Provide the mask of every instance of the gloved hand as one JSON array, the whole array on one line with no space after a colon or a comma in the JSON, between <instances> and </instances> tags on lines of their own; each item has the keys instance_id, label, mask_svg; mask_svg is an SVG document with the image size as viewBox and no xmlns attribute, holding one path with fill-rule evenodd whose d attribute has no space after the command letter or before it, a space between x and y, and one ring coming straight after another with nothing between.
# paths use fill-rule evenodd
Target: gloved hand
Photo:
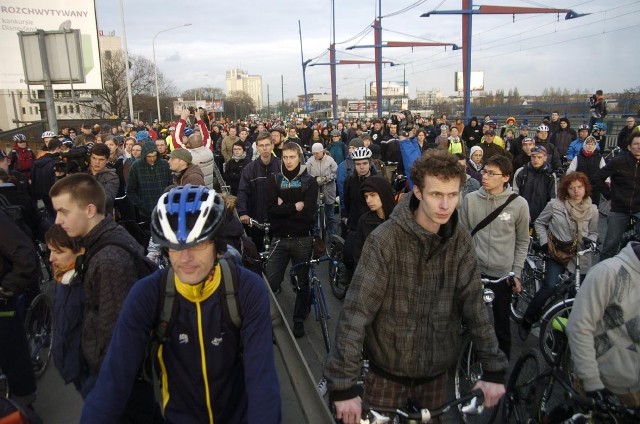
<instances>
[{"instance_id":1,"label":"gloved hand","mask_svg":"<svg viewBox=\"0 0 640 424\"><path fill-rule=\"evenodd\" d=\"M586 395L594 399L603 406L605 406L608 410L613 411L623 411L625 408L616 395L606 388L593 391L587 391Z\"/></svg>"},{"instance_id":2,"label":"gloved hand","mask_svg":"<svg viewBox=\"0 0 640 424\"><path fill-rule=\"evenodd\" d=\"M322 185L325 184L326 180L326 177L322 176L317 176L316 179L318 185Z\"/></svg>"}]
</instances>

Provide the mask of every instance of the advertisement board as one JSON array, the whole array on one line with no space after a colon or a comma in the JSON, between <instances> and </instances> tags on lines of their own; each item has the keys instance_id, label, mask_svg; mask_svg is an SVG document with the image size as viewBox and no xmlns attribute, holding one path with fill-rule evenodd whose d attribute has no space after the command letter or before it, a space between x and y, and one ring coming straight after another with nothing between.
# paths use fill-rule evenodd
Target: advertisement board
<instances>
[{"instance_id":1,"label":"advertisement board","mask_svg":"<svg viewBox=\"0 0 640 424\"><path fill-rule=\"evenodd\" d=\"M409 92L409 86L407 81L382 81L382 97L404 96L408 96ZM369 96L376 96L377 94L376 85L374 80L370 84L370 92Z\"/></svg>"},{"instance_id":2,"label":"advertisement board","mask_svg":"<svg viewBox=\"0 0 640 424\"><path fill-rule=\"evenodd\" d=\"M471 91L484 91L484 71L472 71L470 77L470 83ZM459 92L464 91L463 72L455 72L455 91Z\"/></svg>"},{"instance_id":3,"label":"advertisement board","mask_svg":"<svg viewBox=\"0 0 640 424\"><path fill-rule=\"evenodd\" d=\"M224 100L187 100L179 99L173 102L173 114L177 116L181 115L183 109L191 107L196 108L202 107L204 109L208 112L220 113L224 112Z\"/></svg>"},{"instance_id":4,"label":"advertisement board","mask_svg":"<svg viewBox=\"0 0 640 424\"><path fill-rule=\"evenodd\" d=\"M0 68L0 89L27 89L24 79L23 62L21 56L18 32L33 32L39 29L49 31L71 29L80 31L80 44L82 49L83 67L87 82L73 85L75 90L103 89L100 61L95 5L93 0L0 0L0 50L3 54L3 64ZM62 84L54 87L56 89L67 89L71 86ZM38 86L32 86L31 89L38 89Z\"/></svg>"}]
</instances>

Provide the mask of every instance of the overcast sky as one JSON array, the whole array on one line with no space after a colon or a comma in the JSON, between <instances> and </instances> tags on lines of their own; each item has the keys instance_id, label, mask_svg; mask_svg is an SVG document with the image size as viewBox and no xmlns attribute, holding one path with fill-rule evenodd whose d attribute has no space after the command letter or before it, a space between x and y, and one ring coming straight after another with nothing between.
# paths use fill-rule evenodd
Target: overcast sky
<instances>
[{"instance_id":1,"label":"overcast sky","mask_svg":"<svg viewBox=\"0 0 640 424\"><path fill-rule=\"evenodd\" d=\"M284 75L284 97L288 99L303 93L298 19L301 23L305 59L318 58L312 62L329 62L328 48L331 34L331 0L284 0L202 1L190 4L166 0L122 0L124 4L127 41L130 52L152 58L152 40L157 31L188 23L193 25L160 34L156 40L157 67L181 90L202 86L225 87L225 71L236 67L262 76L265 102L269 84L271 103L279 101L281 96L281 75ZM520 94L540 94L547 87L613 92L639 86L640 59L637 42L640 31L640 0L562 0L542 2L516 0L476 0L475 4L566 8L591 15L566 21L563 14L507 15L473 15L472 70L485 72L485 91L518 87ZM460 15L439 15L421 19L420 14L434 10L460 10L462 0L382 0L383 41L435 41L462 44ZM454 73L462 68L462 52L443 47L383 48L383 58L402 65L383 69L383 81L402 81L405 71L411 97L415 97L416 90L439 90L448 95L454 94ZM348 45L373 45L373 32L349 41L370 25L377 13L378 0L335 0L337 59L373 58L373 49L344 50ZM372 81L375 75L373 65L346 65L337 67L337 84L339 97L362 98L366 81ZM122 35L119 1L96 0L98 29ZM307 67L307 88L309 92L330 92L329 66ZM385 17L417 3L421 3L407 12Z\"/></svg>"}]
</instances>

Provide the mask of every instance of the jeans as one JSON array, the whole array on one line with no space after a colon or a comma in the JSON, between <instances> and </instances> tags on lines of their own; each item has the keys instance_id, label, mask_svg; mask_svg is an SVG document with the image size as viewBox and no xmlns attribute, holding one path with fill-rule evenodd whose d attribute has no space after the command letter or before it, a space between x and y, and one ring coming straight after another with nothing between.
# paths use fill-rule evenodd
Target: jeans
<instances>
[{"instance_id":1,"label":"jeans","mask_svg":"<svg viewBox=\"0 0 640 424\"><path fill-rule=\"evenodd\" d=\"M271 288L274 292L280 289L288 263L291 259L292 265L309 260L312 252L312 236L301 237L283 238L274 237L272 241L271 252L266 267L266 276ZM294 309L293 322L303 322L309 313L310 307L309 278L309 271L308 267L301 267L297 269L298 287Z\"/></svg>"},{"instance_id":2,"label":"jeans","mask_svg":"<svg viewBox=\"0 0 640 424\"><path fill-rule=\"evenodd\" d=\"M612 257L619 253L622 236L627 228L629 221L630 214L610 211L607 220L607 228L600 256L601 261ZM640 219L640 212L633 214Z\"/></svg>"},{"instance_id":3,"label":"jeans","mask_svg":"<svg viewBox=\"0 0 640 424\"><path fill-rule=\"evenodd\" d=\"M512 288L508 282L501 282L500 284L491 284L491 289L494 291L495 297L492 303L492 307L494 319L494 327L499 347L509 359L511 348L510 313ZM482 277L494 280L500 277L489 276L483 275Z\"/></svg>"},{"instance_id":4,"label":"jeans","mask_svg":"<svg viewBox=\"0 0 640 424\"><path fill-rule=\"evenodd\" d=\"M539 319L539 314L547 300L552 295L559 280L559 276L564 272L565 267L550 257L547 257L546 261L544 278L542 287L536 292L525 313L524 318L530 325Z\"/></svg>"},{"instance_id":5,"label":"jeans","mask_svg":"<svg viewBox=\"0 0 640 424\"><path fill-rule=\"evenodd\" d=\"M337 224L335 220L335 204L325 204L324 207L327 227L326 231L327 235L327 240L330 240L333 235L336 234L336 228ZM318 212L316 209L315 220L315 225L313 229L313 235L317 237L321 237L321 232L318 223Z\"/></svg>"}]
</instances>

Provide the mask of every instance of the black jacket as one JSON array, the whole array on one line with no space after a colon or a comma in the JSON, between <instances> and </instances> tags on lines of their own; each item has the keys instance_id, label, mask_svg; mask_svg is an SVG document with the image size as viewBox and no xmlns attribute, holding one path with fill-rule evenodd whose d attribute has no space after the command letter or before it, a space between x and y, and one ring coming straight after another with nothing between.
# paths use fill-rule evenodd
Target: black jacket
<instances>
[{"instance_id":1,"label":"black jacket","mask_svg":"<svg viewBox=\"0 0 640 424\"><path fill-rule=\"evenodd\" d=\"M612 159L602 168L596 173L595 180L597 186L606 199L611 200L611 211L620 213L633 214L640 212L640 160L636 159L632 154L628 153ZM604 180L610 177L611 179L611 190Z\"/></svg>"},{"instance_id":2,"label":"black jacket","mask_svg":"<svg viewBox=\"0 0 640 424\"><path fill-rule=\"evenodd\" d=\"M237 211L239 216L247 215L261 222L265 222L268 218L266 202L267 202L266 194L265 190L268 177L280 172L280 159L272 156L269 163L266 166L259 157L243 168L238 188L238 194Z\"/></svg>"},{"instance_id":3,"label":"black jacket","mask_svg":"<svg viewBox=\"0 0 640 424\"><path fill-rule=\"evenodd\" d=\"M600 164L602 157L600 153L596 151L594 151L592 156L588 157L583 155L584 150L581 150L580 154L576 156L577 162L576 172L582 172L588 177L592 187L591 199L593 204L598 205L600 201L600 191L595 177L600 168Z\"/></svg>"},{"instance_id":4,"label":"black jacket","mask_svg":"<svg viewBox=\"0 0 640 424\"><path fill-rule=\"evenodd\" d=\"M18 188L15 184L9 183L0 183L0 210L3 205L16 206L20 207L21 211L21 220L18 224L25 233L30 234L32 238L41 237L40 224L38 213L35 204L29 196Z\"/></svg>"},{"instance_id":5,"label":"black jacket","mask_svg":"<svg viewBox=\"0 0 640 424\"><path fill-rule=\"evenodd\" d=\"M34 161L31 172L32 188L32 192L36 200L48 198L50 189L56 181L54 167L56 163L60 162L60 155L57 153L48 153Z\"/></svg>"},{"instance_id":6,"label":"black jacket","mask_svg":"<svg viewBox=\"0 0 640 424\"><path fill-rule=\"evenodd\" d=\"M38 281L38 265L37 254L35 246L27 234L24 233L5 212L0 209L0 242L0 286L3 290L11 292L15 295L25 292L37 291ZM10 341L4 339L3 343L10 343Z\"/></svg>"},{"instance_id":7,"label":"black jacket","mask_svg":"<svg viewBox=\"0 0 640 424\"><path fill-rule=\"evenodd\" d=\"M226 163L224 173L224 179L226 183L230 186L230 191L232 195L237 196L238 194L238 189L243 169L248 165L251 161L250 157L246 157L240 160L231 159Z\"/></svg>"},{"instance_id":8,"label":"black jacket","mask_svg":"<svg viewBox=\"0 0 640 424\"><path fill-rule=\"evenodd\" d=\"M274 237L300 237L309 236L313 227L318 194L318 186L315 178L308 174L304 165L300 165L300 169L298 173L293 179L289 180L280 172L268 178L266 186L266 194L268 213L271 224L271 231ZM295 203L303 201L305 205L301 211L296 210ZM278 205L278 198L282 199L282 203Z\"/></svg>"},{"instance_id":9,"label":"black jacket","mask_svg":"<svg viewBox=\"0 0 640 424\"><path fill-rule=\"evenodd\" d=\"M514 187L522 197L526 199L529 205L530 223L534 222L550 200L556 197L556 178L549 166L545 164L541 167L537 169L533 168L532 164L529 163L515 176Z\"/></svg>"}]
</instances>

